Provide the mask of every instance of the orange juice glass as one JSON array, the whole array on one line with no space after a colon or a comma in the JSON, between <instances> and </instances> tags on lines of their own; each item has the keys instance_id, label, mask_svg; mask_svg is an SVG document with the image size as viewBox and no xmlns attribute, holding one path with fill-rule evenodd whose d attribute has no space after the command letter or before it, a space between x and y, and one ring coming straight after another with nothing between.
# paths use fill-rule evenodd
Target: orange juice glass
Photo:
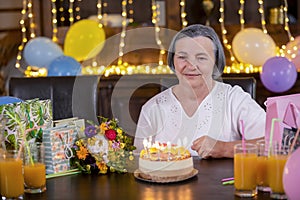
<instances>
[{"instance_id":1,"label":"orange juice glass","mask_svg":"<svg viewBox=\"0 0 300 200\"><path fill-rule=\"evenodd\" d=\"M257 192L256 186L257 168L257 146L254 144L247 143L244 145L240 144L236 144L234 147L234 177L235 195L239 196L240 197L251 197L256 196Z\"/></svg>"},{"instance_id":2,"label":"orange juice glass","mask_svg":"<svg viewBox=\"0 0 300 200\"><path fill-rule=\"evenodd\" d=\"M41 193L45 191L46 189L46 168L44 162L44 151L43 147L44 146L39 143L29 144L29 148L25 148L24 157L24 172L25 192L28 193Z\"/></svg>"},{"instance_id":3,"label":"orange juice glass","mask_svg":"<svg viewBox=\"0 0 300 200\"><path fill-rule=\"evenodd\" d=\"M270 188L268 182L268 168L267 170L268 164L268 149L267 149L265 144L265 140L260 140L256 142L256 144L258 149L257 160L257 188L259 191L266 192L270 192Z\"/></svg>"},{"instance_id":4,"label":"orange juice glass","mask_svg":"<svg viewBox=\"0 0 300 200\"><path fill-rule=\"evenodd\" d=\"M266 156L258 156L257 159L257 185L260 187L267 187L268 189L268 172L267 168L268 164L268 157ZM259 189L258 187L259 190L264 191L263 189Z\"/></svg>"},{"instance_id":5,"label":"orange juice glass","mask_svg":"<svg viewBox=\"0 0 300 200\"><path fill-rule=\"evenodd\" d=\"M286 150L281 150L277 151L272 151L272 152L268 160L268 177L269 185L271 189L271 198L276 199L287 199L287 197L284 190L282 176L283 178L283 172L285 165L286 162L288 158L288 151Z\"/></svg>"},{"instance_id":6,"label":"orange juice glass","mask_svg":"<svg viewBox=\"0 0 300 200\"><path fill-rule=\"evenodd\" d=\"M21 158L17 158L17 152L11 152L13 153L8 153L4 155L3 159L0 160L0 189L2 197L2 198L7 199L21 199L23 198L24 190L24 180L22 166L23 168L23 162Z\"/></svg>"},{"instance_id":7,"label":"orange juice glass","mask_svg":"<svg viewBox=\"0 0 300 200\"><path fill-rule=\"evenodd\" d=\"M45 164L36 162L33 165L29 164L24 166L24 175L25 183L27 187L37 188L43 186L45 186L46 182L45 171Z\"/></svg>"}]
</instances>

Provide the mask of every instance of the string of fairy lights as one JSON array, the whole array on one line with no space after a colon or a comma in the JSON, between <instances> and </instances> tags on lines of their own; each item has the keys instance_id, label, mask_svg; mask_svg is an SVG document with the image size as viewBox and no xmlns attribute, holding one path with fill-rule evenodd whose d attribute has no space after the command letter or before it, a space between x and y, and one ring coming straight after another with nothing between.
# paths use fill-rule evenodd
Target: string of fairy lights
<instances>
[{"instance_id":1,"label":"string of fairy lights","mask_svg":"<svg viewBox=\"0 0 300 200\"><path fill-rule=\"evenodd\" d=\"M182 28L185 28L188 24L187 20L186 19L187 14L185 10L186 3L185 0L180 0L180 10L181 14L180 14L182 26Z\"/></svg>"},{"instance_id":2,"label":"string of fairy lights","mask_svg":"<svg viewBox=\"0 0 300 200\"><path fill-rule=\"evenodd\" d=\"M134 21L134 13L133 4L133 0L128 0L128 15L129 23L133 23Z\"/></svg>"},{"instance_id":3,"label":"string of fairy lights","mask_svg":"<svg viewBox=\"0 0 300 200\"><path fill-rule=\"evenodd\" d=\"M258 10L261 16L261 21L262 29L264 33L267 33L266 24L265 15L264 8L264 4L263 0L258 0L259 8Z\"/></svg>"},{"instance_id":4,"label":"string of fairy lights","mask_svg":"<svg viewBox=\"0 0 300 200\"><path fill-rule=\"evenodd\" d=\"M227 31L225 27L225 16L224 12L225 12L224 0L220 0L220 6L219 10L220 14L219 23L220 23L221 31L222 41L224 46L229 53L230 55L230 59L232 63L232 66L226 66L224 70L225 73L230 73L232 70L237 71L237 69L240 69L240 67L238 67L238 63L233 53L231 44L229 42L227 38Z\"/></svg>"},{"instance_id":5,"label":"string of fairy lights","mask_svg":"<svg viewBox=\"0 0 300 200\"><path fill-rule=\"evenodd\" d=\"M80 5L82 1L83 0L77 0L77 4L75 8L75 17L76 21L79 21L81 18L81 13L80 15L81 8L80 10Z\"/></svg>"},{"instance_id":6,"label":"string of fairy lights","mask_svg":"<svg viewBox=\"0 0 300 200\"><path fill-rule=\"evenodd\" d=\"M20 65L20 62L22 58L22 52L24 48L26 41L27 43L26 29L25 20L27 16L27 1L23 1L23 3L21 13L22 16L20 22L19 21L21 28L22 38L21 43L18 48L18 52L17 54L15 67L20 70L22 69Z\"/></svg>"},{"instance_id":7,"label":"string of fairy lights","mask_svg":"<svg viewBox=\"0 0 300 200\"><path fill-rule=\"evenodd\" d=\"M240 0L240 10L239 8L238 13L240 16L240 20L241 30L245 29L244 28L245 21L244 16L244 7L245 1L244 0Z\"/></svg>"},{"instance_id":8,"label":"string of fairy lights","mask_svg":"<svg viewBox=\"0 0 300 200\"><path fill-rule=\"evenodd\" d=\"M22 15L21 19L19 22L19 23L21 27L22 38L21 43L18 48L18 50L15 67L21 71L21 72L25 72L24 71L21 67L20 63L22 58L22 53L26 43L27 43L28 40L26 35L27 31L27 29L25 23L26 19L28 19L29 23L29 39L35 38L36 37L35 30L36 26L34 22L34 17L32 7L33 7L32 0L23 0L22 5L21 15Z\"/></svg>"},{"instance_id":9,"label":"string of fairy lights","mask_svg":"<svg viewBox=\"0 0 300 200\"><path fill-rule=\"evenodd\" d=\"M87 66L83 72L85 74L95 74L95 71L97 71L96 74L103 74L106 76L113 74L123 74L121 75L127 74L142 73L151 74L172 73L172 71L164 64L163 60L165 53L165 49L160 38L160 30L159 23L160 17L159 4L154 0L152 0L151 4L152 14L152 22L155 28L155 39L156 43L159 47L160 51L159 52L158 66L152 67L146 64L138 65L132 65L126 62L123 62L123 58L125 45L126 32L127 28L127 21L128 17L127 10L130 16L133 16L133 11L129 11L132 10L127 7L134 2L130 0L122 0L122 30L120 34L119 55L117 65L112 65L108 67L101 66L98 68L93 67ZM129 18L129 22L132 21L133 23L133 18Z\"/></svg>"},{"instance_id":10,"label":"string of fairy lights","mask_svg":"<svg viewBox=\"0 0 300 200\"><path fill-rule=\"evenodd\" d=\"M155 28L155 40L160 49L158 65L161 66L164 64L163 59L165 53L165 49L163 45L159 35L160 35L160 28L158 24L160 19L159 5L157 4L156 0L152 0L152 23L154 24Z\"/></svg>"},{"instance_id":11,"label":"string of fairy lights","mask_svg":"<svg viewBox=\"0 0 300 200\"><path fill-rule=\"evenodd\" d=\"M105 27L103 25L103 21L102 6L102 0L98 0L96 5L97 9L97 18L98 26L101 28ZM95 58L93 58L92 61L92 67L97 67L98 65L97 59Z\"/></svg>"},{"instance_id":12,"label":"string of fairy lights","mask_svg":"<svg viewBox=\"0 0 300 200\"><path fill-rule=\"evenodd\" d=\"M54 42L58 42L58 38L57 35L58 31L57 24L57 15L56 0L52 0L51 2L52 10L51 8L52 18L52 41Z\"/></svg>"},{"instance_id":13,"label":"string of fairy lights","mask_svg":"<svg viewBox=\"0 0 300 200\"><path fill-rule=\"evenodd\" d=\"M69 6L68 10L69 14L69 18L70 26L72 26L74 22L74 11L73 7L74 3L74 0L69 0Z\"/></svg>"},{"instance_id":14,"label":"string of fairy lights","mask_svg":"<svg viewBox=\"0 0 300 200\"><path fill-rule=\"evenodd\" d=\"M232 61L232 65L230 66L226 66L224 70L224 73L238 73L242 72L251 73L256 73L261 71L262 70L262 66L253 66L252 64L246 63L238 63L232 52L232 47L229 43L226 37L227 32L224 25L224 0L220 0L220 17L219 21L221 25L222 37L223 43L226 49L229 51L230 55L230 60ZM289 26L288 11L288 5L287 0L283 0L284 23L284 30L286 31L288 35L289 41L293 41L295 39L294 38L291 34ZM268 32L266 28L266 24L264 8L264 1L262 0L258 0L258 2L259 6L258 11L261 17L262 32L263 31L266 35ZM277 55L284 56L285 56L286 53L290 54L290 57L293 58L296 56L297 49L297 45L293 47L293 51L290 50L286 51L286 45L282 45L278 52L277 51ZM240 10L239 8L238 13L240 16L240 20L241 30L245 29L244 28L245 21L244 16L244 11L245 7L244 6L245 2L244 0L240 0Z\"/></svg>"},{"instance_id":15,"label":"string of fairy lights","mask_svg":"<svg viewBox=\"0 0 300 200\"><path fill-rule=\"evenodd\" d=\"M284 5L283 9L284 15L284 29L287 33L289 38L290 43L292 40L293 42L295 38L292 35L290 31L289 25L288 10L288 5L287 0L284 0ZM298 47L296 45L292 47L292 50L287 50L286 52L286 45L283 45L280 50L280 52L281 56L285 56L285 52L286 53L292 58L294 58L296 57L296 53L294 52L298 52Z\"/></svg>"},{"instance_id":16,"label":"string of fairy lights","mask_svg":"<svg viewBox=\"0 0 300 200\"><path fill-rule=\"evenodd\" d=\"M290 41L293 41L294 39L294 38L291 34L289 26L288 9L288 5L287 0L284 0L284 5L283 9L284 13L284 29L287 33Z\"/></svg>"},{"instance_id":17,"label":"string of fairy lights","mask_svg":"<svg viewBox=\"0 0 300 200\"><path fill-rule=\"evenodd\" d=\"M126 30L127 22L127 2L128 1L124 0L122 2L122 30L120 35L119 52L118 65L122 65L123 63L123 58L124 52L123 52L125 45Z\"/></svg>"},{"instance_id":18,"label":"string of fairy lights","mask_svg":"<svg viewBox=\"0 0 300 200\"><path fill-rule=\"evenodd\" d=\"M99 25L100 28L103 28L103 23L102 22L103 18L102 11L102 1L100 0L98 0L97 3L96 7L97 5L97 18Z\"/></svg>"},{"instance_id":19,"label":"string of fairy lights","mask_svg":"<svg viewBox=\"0 0 300 200\"><path fill-rule=\"evenodd\" d=\"M230 55L230 59L232 63L230 66L225 66L224 73L238 73L242 72L249 73L259 72L261 69L261 67L255 67L251 64L247 63L239 63L234 55L232 50L232 46L229 42L226 36L227 32L225 28L225 13L224 15L225 9L224 4L224 0L220 0L220 7L219 11L221 16L219 20L221 27L222 38L223 44L228 51ZM244 30L245 26L244 9L245 11L245 2L244 0L240 0L240 7L238 11L239 16L240 16L239 20L240 22L241 30Z\"/></svg>"},{"instance_id":20,"label":"string of fairy lights","mask_svg":"<svg viewBox=\"0 0 300 200\"><path fill-rule=\"evenodd\" d=\"M35 26L33 12L32 8L33 4L32 5L32 0L28 0L28 5L27 3L28 11L29 26L30 28L30 38L35 38L36 34L35 33Z\"/></svg>"},{"instance_id":21,"label":"string of fairy lights","mask_svg":"<svg viewBox=\"0 0 300 200\"><path fill-rule=\"evenodd\" d=\"M65 19L66 21L64 14L63 15L65 8L64 10L63 3L64 0L59 0L59 5L60 5L58 10L59 10L60 15L59 16L60 21L64 26ZM53 1L55 2L57 0Z\"/></svg>"},{"instance_id":22,"label":"string of fairy lights","mask_svg":"<svg viewBox=\"0 0 300 200\"><path fill-rule=\"evenodd\" d=\"M107 19L108 13L107 15L108 2L105 0L103 0L102 3L102 8L103 18ZM107 26L107 21L104 21L103 24L105 26Z\"/></svg>"},{"instance_id":23,"label":"string of fairy lights","mask_svg":"<svg viewBox=\"0 0 300 200\"><path fill-rule=\"evenodd\" d=\"M155 32L155 41L159 48L159 53L158 66L156 67L140 64L142 65L132 65L123 61L126 34L128 23L134 23L134 0L122 0L121 3L122 10L121 14L122 18L122 27L120 35L118 59L117 65L108 66L99 66L96 58L92 59L91 66L84 66L83 68L84 74L98 74L103 73L107 75L116 74L151 73L151 74L160 73L173 73L164 63L163 59L166 52L161 39L160 38L160 28L159 24L160 16L160 10L159 5L156 0L151 0L152 22ZM67 25L72 26L75 22L81 20L81 7L83 0L51 0L52 26L52 42L58 42L58 23L63 26ZM20 24L22 36L22 41L18 48L18 52L15 67L26 74L25 70L21 68L20 63L22 59L22 52L28 40L36 37L35 28L36 30L36 25L34 19L32 0L23 0L23 7L21 11L21 17ZM233 54L232 47L227 38L227 31L225 27L225 11L224 0L220 0L220 5L219 10L220 16L219 20L223 45L230 55L231 65L225 67L224 73L238 73L242 72L249 73L255 73L261 71L261 66L255 67L253 65L245 63L239 63ZM105 28L107 25L107 13L109 5L107 0L97 0L96 6L97 10L97 19L100 28ZM284 20L284 29L287 33L290 42L294 40L294 38L290 32L288 14L288 5L287 0L282 0L282 4L281 8L283 12ZM186 7L186 0L180 0L179 3L180 9L181 27L183 28L188 25ZM262 30L266 35L268 32L266 26L264 7L264 0L257 0L259 6L258 11L261 17L261 24ZM286 49L286 45L282 45L279 49L277 55L285 56L288 53L290 58L295 58L298 46L294 46L292 50ZM240 6L238 11L241 30L243 30L246 22L244 16L245 4L245 0L239 0ZM64 7L66 1L68 1L67 11ZM66 19L64 14L62 14L67 12L69 17ZM29 24L27 27L25 21L28 20ZM26 38L28 34L30 38Z\"/></svg>"}]
</instances>

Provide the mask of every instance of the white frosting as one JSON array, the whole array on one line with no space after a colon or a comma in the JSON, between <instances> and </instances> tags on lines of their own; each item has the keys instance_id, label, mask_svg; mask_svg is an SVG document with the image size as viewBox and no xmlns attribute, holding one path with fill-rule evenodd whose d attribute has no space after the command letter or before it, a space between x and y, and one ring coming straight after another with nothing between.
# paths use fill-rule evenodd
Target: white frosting
<instances>
[{"instance_id":1,"label":"white frosting","mask_svg":"<svg viewBox=\"0 0 300 200\"><path fill-rule=\"evenodd\" d=\"M139 158L139 169L142 173L147 174L153 176L168 177L186 175L191 173L193 169L193 161L192 157L186 159L173 161L153 161L141 158Z\"/></svg>"}]
</instances>

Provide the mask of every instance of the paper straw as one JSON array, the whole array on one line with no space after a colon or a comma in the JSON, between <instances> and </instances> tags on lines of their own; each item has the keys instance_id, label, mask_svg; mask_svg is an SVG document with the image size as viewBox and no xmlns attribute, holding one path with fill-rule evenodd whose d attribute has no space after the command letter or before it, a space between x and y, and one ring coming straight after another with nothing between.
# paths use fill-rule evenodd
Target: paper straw
<instances>
[{"instance_id":1,"label":"paper straw","mask_svg":"<svg viewBox=\"0 0 300 200\"><path fill-rule=\"evenodd\" d=\"M282 121L278 118L272 118L271 126L270 135L269 142L269 146L268 157L270 157L270 154L272 149L272 145L274 132L274 125L276 121Z\"/></svg>"},{"instance_id":2,"label":"paper straw","mask_svg":"<svg viewBox=\"0 0 300 200\"><path fill-rule=\"evenodd\" d=\"M225 178L221 179L222 182L234 180L234 177L228 177L230 178Z\"/></svg>"},{"instance_id":3,"label":"paper straw","mask_svg":"<svg viewBox=\"0 0 300 200\"><path fill-rule=\"evenodd\" d=\"M295 135L292 143L289 151L289 156L293 150L298 138L299 134L300 128L298 128L296 134Z\"/></svg>"},{"instance_id":4,"label":"paper straw","mask_svg":"<svg viewBox=\"0 0 300 200\"><path fill-rule=\"evenodd\" d=\"M5 152L6 150L6 148L5 141L2 142L2 147Z\"/></svg>"},{"instance_id":5,"label":"paper straw","mask_svg":"<svg viewBox=\"0 0 300 200\"><path fill-rule=\"evenodd\" d=\"M58 177L72 175L81 173L82 172L78 169L71 169L73 170L63 171L65 172L60 172L52 174L50 174L46 175L46 179L48 179Z\"/></svg>"},{"instance_id":6,"label":"paper straw","mask_svg":"<svg viewBox=\"0 0 300 200\"><path fill-rule=\"evenodd\" d=\"M19 149L17 157L17 159L20 159L21 158L21 154L23 149L23 145L25 144L25 146L27 149L27 151L29 155L31 165L34 165L33 159L31 155L30 149L28 143L26 139L27 132L25 131L23 135L22 142Z\"/></svg>"},{"instance_id":7,"label":"paper straw","mask_svg":"<svg viewBox=\"0 0 300 200\"><path fill-rule=\"evenodd\" d=\"M27 143L26 136L28 132L42 128L43 128L46 126L44 125L41 126L34 126L33 128L27 129L25 130L22 140L22 144L19 150L18 154L18 158L20 158L21 157L22 147L25 143L25 145L27 149L28 155L29 153L28 157L29 155L31 165L34 165L33 157L32 157L28 142Z\"/></svg>"},{"instance_id":8,"label":"paper straw","mask_svg":"<svg viewBox=\"0 0 300 200\"><path fill-rule=\"evenodd\" d=\"M228 181L222 182L222 185L230 185L234 184L234 180L232 180Z\"/></svg>"},{"instance_id":9,"label":"paper straw","mask_svg":"<svg viewBox=\"0 0 300 200\"><path fill-rule=\"evenodd\" d=\"M245 154L246 153L245 148L246 150L245 141L245 137L244 128L244 124L243 120L240 120L242 135L242 143L243 153Z\"/></svg>"},{"instance_id":10,"label":"paper straw","mask_svg":"<svg viewBox=\"0 0 300 200\"><path fill-rule=\"evenodd\" d=\"M20 159L21 157L21 155L23 148L24 143L26 143L26 131L23 131L23 129L20 131L23 132L23 136L19 150L17 155L17 159ZM22 126L21 123L20 126ZM16 140L17 142L17 139Z\"/></svg>"}]
</instances>

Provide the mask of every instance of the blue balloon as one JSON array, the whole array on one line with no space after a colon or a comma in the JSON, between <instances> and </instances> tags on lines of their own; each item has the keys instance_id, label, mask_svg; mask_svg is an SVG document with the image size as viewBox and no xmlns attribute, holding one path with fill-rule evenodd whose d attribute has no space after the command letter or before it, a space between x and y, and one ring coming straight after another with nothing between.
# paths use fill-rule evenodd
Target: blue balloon
<instances>
[{"instance_id":1,"label":"blue balloon","mask_svg":"<svg viewBox=\"0 0 300 200\"><path fill-rule=\"evenodd\" d=\"M48 68L48 76L73 76L80 75L81 73L81 64L73 58L69 56L60 56L51 62Z\"/></svg>"},{"instance_id":2,"label":"blue balloon","mask_svg":"<svg viewBox=\"0 0 300 200\"><path fill-rule=\"evenodd\" d=\"M297 79L297 71L295 65L285 57L272 57L267 60L264 64L262 70L260 74L260 78L264 86L269 90L273 92L278 93L284 92L292 88L295 83Z\"/></svg>"},{"instance_id":3,"label":"blue balloon","mask_svg":"<svg viewBox=\"0 0 300 200\"><path fill-rule=\"evenodd\" d=\"M0 105L4 105L12 103L16 103L24 101L16 97L8 96L1 96L0 99Z\"/></svg>"},{"instance_id":4,"label":"blue balloon","mask_svg":"<svg viewBox=\"0 0 300 200\"><path fill-rule=\"evenodd\" d=\"M55 43L50 39L46 37L39 37L32 39L25 45L24 52L24 57L28 65L40 67L47 67L52 61L58 57L63 55L63 52L61 48Z\"/></svg>"}]
</instances>

